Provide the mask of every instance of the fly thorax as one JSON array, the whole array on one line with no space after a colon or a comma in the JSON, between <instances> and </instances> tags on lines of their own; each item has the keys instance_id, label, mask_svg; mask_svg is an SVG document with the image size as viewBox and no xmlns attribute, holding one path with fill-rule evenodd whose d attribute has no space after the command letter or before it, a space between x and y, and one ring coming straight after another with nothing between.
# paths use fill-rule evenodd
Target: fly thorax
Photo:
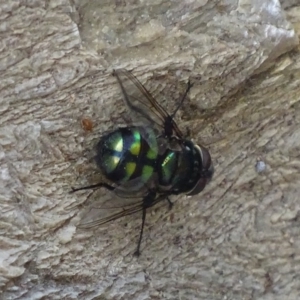
<instances>
[{"instance_id":1,"label":"fly thorax","mask_svg":"<svg viewBox=\"0 0 300 300\"><path fill-rule=\"evenodd\" d=\"M168 187L172 188L174 181L174 177L176 177L177 170L178 168L178 164L180 153L172 150L171 149L167 149L164 154L159 158L158 165L158 172L159 184L163 187Z\"/></svg>"},{"instance_id":2,"label":"fly thorax","mask_svg":"<svg viewBox=\"0 0 300 300\"><path fill-rule=\"evenodd\" d=\"M198 152L195 148L193 143L189 141L182 141L181 151L175 151L172 149L167 149L164 155L160 158L159 163L159 182L162 187L168 187L174 194L179 193L186 193L193 189L196 184L201 176L202 165L201 161L201 157Z\"/></svg>"}]
</instances>

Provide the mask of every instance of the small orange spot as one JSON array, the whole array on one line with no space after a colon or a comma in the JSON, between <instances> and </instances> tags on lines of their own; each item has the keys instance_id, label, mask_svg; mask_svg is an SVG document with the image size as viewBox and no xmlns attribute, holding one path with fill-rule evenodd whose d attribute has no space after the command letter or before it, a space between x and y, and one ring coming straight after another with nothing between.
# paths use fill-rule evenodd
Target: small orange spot
<instances>
[{"instance_id":1,"label":"small orange spot","mask_svg":"<svg viewBox=\"0 0 300 300\"><path fill-rule=\"evenodd\" d=\"M93 129L93 124L91 120L87 118L85 118L81 120L81 122L82 128L86 131L92 131Z\"/></svg>"}]
</instances>

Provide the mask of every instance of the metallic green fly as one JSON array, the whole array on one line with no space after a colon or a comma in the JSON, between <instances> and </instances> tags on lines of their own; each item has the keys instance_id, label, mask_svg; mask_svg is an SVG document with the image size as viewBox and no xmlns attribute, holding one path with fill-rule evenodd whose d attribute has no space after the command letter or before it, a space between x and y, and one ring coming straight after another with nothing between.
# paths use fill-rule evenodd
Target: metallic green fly
<instances>
[{"instance_id":1,"label":"metallic green fly","mask_svg":"<svg viewBox=\"0 0 300 300\"><path fill-rule=\"evenodd\" d=\"M105 202L100 207L101 212L93 219L86 218L78 227L86 229L101 225L127 215L142 211L142 222L138 244L135 254L139 256L147 209L163 200L167 200L171 208L172 204L168 196L181 194L192 195L200 193L213 176L214 170L210 155L207 149L201 145L196 145L191 141L185 138L175 122L174 118L176 113L182 105L192 85L188 83L186 90L173 114L168 114L164 108L158 103L150 93L131 72L122 69L113 71L121 90L124 101L131 115L132 123L102 135L96 147L97 153L95 160L105 180L96 184L73 189L71 193L81 190L105 188L115 195Z\"/></svg>"}]
</instances>

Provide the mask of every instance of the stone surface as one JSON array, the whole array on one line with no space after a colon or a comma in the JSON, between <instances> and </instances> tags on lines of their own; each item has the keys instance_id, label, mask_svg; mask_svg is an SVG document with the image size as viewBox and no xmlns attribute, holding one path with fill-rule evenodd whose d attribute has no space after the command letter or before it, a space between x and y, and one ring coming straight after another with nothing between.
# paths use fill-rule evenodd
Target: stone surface
<instances>
[{"instance_id":1,"label":"stone surface","mask_svg":"<svg viewBox=\"0 0 300 300\"><path fill-rule=\"evenodd\" d=\"M30 1L2 0L0 4L0 155L0 277L1 299L287 299L299 299L299 215L300 55L298 41L300 30L300 7L294 0L284 4L285 12L277 1L197 1L190 0L162 1L71 1ZM137 259L133 257L141 221L139 216L130 216L92 231L80 231L76 228L82 208L75 205L88 199L89 192L69 195L70 187L89 183L94 177L94 167L91 162L92 148L103 131L125 121L126 115L117 83L111 75L113 69L122 67L131 70L153 93L168 110L172 111L189 78L195 84L176 121L182 129L189 127L194 140L208 146L212 154L216 171L214 179L204 192L194 197L181 196L172 198L175 204L171 212L163 204L151 210L147 218L141 256ZM85 124L92 124L92 130L86 130Z\"/></svg>"}]
</instances>

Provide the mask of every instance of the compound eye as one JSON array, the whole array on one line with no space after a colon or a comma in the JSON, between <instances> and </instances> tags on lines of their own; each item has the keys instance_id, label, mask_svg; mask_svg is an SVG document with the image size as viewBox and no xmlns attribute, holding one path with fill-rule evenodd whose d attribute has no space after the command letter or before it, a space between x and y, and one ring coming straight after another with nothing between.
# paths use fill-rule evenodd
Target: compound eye
<instances>
[{"instance_id":1,"label":"compound eye","mask_svg":"<svg viewBox=\"0 0 300 300\"><path fill-rule=\"evenodd\" d=\"M202 146L200 146L201 151L202 163L202 164L204 171L205 174L204 175L206 178L210 180L212 177L214 173L214 169L211 158L210 154L206 148Z\"/></svg>"},{"instance_id":2,"label":"compound eye","mask_svg":"<svg viewBox=\"0 0 300 300\"><path fill-rule=\"evenodd\" d=\"M202 169L203 174L194 187L187 195L194 195L200 193L204 189L206 185L211 179L214 173L214 168L212 163L210 154L206 148L202 146L197 147L201 155L202 163Z\"/></svg>"},{"instance_id":3,"label":"compound eye","mask_svg":"<svg viewBox=\"0 0 300 300\"><path fill-rule=\"evenodd\" d=\"M192 196L190 195L195 195L201 192L205 187L208 181L207 178L200 178L196 185L195 186L192 191L191 191L186 195Z\"/></svg>"},{"instance_id":4,"label":"compound eye","mask_svg":"<svg viewBox=\"0 0 300 300\"><path fill-rule=\"evenodd\" d=\"M204 169L209 169L211 165L211 157L207 149L202 146L200 147L201 151L202 165Z\"/></svg>"}]
</instances>

